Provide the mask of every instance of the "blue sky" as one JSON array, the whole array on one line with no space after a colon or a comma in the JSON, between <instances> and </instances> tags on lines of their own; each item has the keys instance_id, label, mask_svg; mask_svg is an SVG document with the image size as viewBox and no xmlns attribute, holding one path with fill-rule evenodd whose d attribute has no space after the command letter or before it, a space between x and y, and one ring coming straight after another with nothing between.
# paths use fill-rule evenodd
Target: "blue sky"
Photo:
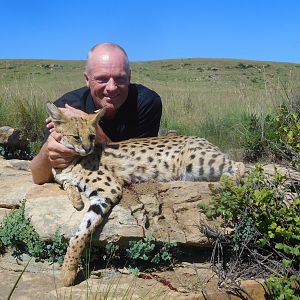
<instances>
[{"instance_id":1,"label":"blue sky","mask_svg":"<svg viewBox=\"0 0 300 300\"><path fill-rule=\"evenodd\" d=\"M200 57L205 58L231 58L272 61L280 61L300 63L300 0L248 0L219 0L203 1L199 0L173 1L156 0L150 1L122 0L91 1L65 0L23 0L0 0L1 17L0 22L0 58L37 58L70 60L85 59L89 48L98 42L111 41L119 44L125 48L131 61Z\"/></svg>"}]
</instances>

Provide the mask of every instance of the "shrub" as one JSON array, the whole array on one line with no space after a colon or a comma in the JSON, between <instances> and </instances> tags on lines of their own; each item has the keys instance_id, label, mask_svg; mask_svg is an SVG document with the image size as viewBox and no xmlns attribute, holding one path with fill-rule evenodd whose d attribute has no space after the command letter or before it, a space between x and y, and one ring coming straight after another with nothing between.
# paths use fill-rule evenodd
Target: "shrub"
<instances>
[{"instance_id":1,"label":"shrub","mask_svg":"<svg viewBox=\"0 0 300 300\"><path fill-rule=\"evenodd\" d=\"M291 166L295 167L299 166L300 162L300 107L296 105L291 105L287 103L283 103L276 112L267 115L263 118L252 114L245 131L244 132L244 137L242 145L245 149L245 158L250 161L256 161L264 157L267 157L274 161L281 161L288 162Z\"/></svg>"},{"instance_id":2,"label":"shrub","mask_svg":"<svg viewBox=\"0 0 300 300\"><path fill-rule=\"evenodd\" d=\"M234 185L228 178L222 178L222 186L212 189L213 196L208 206L202 205L201 208L209 219L221 217L225 225L235 228L232 234L223 236L222 242L228 246L230 252L228 265L231 272L238 264L237 262L243 263L243 261L247 260L248 269L255 268L253 265L258 264L255 271L265 269L265 274L274 274L268 279L266 284L271 291L280 294L280 290L291 289L290 293L300 296L299 284L300 244L300 199L297 195L287 201L286 196L289 191L284 192L284 183L286 178L275 171L275 178L270 178L263 174L263 169L261 165L256 165L255 169L248 173L239 186ZM276 292L272 290L276 288Z\"/></svg>"}]
</instances>

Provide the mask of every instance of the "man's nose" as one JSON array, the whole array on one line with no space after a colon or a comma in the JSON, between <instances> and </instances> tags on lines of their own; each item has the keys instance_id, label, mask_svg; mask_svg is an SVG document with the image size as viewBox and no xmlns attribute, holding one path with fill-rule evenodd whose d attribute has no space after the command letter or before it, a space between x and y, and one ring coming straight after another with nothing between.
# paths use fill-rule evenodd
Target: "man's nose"
<instances>
[{"instance_id":1,"label":"man's nose","mask_svg":"<svg viewBox=\"0 0 300 300\"><path fill-rule=\"evenodd\" d=\"M113 78L110 78L107 83L106 86L107 89L112 90L116 89L117 87L117 85Z\"/></svg>"}]
</instances>

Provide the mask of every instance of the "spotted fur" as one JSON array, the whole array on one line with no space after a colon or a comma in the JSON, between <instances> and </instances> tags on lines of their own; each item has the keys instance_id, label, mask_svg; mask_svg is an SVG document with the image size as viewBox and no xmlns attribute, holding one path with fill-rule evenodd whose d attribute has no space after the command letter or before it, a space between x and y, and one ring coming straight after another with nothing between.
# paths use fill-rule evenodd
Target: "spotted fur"
<instances>
[{"instance_id":1,"label":"spotted fur","mask_svg":"<svg viewBox=\"0 0 300 300\"><path fill-rule=\"evenodd\" d=\"M223 174L231 177L235 180L245 172L243 163L231 161L220 150L205 139L199 137L181 136L134 139L117 143L95 146L95 126L104 111L90 115L87 119L75 118L68 119L52 104L48 104L48 111L54 122L56 131L62 133L64 144L78 152L81 156L67 168L54 174L56 181L63 185L77 210L83 207L79 192L82 191L90 199L90 206L75 236L71 238L64 260L63 269L63 280L65 287L73 284L77 273L78 261L83 250L89 241L94 230L102 221L113 205L117 203L122 197L122 187L126 184L142 182L150 180L163 181L181 180L188 181L218 181Z\"/></svg>"}]
</instances>

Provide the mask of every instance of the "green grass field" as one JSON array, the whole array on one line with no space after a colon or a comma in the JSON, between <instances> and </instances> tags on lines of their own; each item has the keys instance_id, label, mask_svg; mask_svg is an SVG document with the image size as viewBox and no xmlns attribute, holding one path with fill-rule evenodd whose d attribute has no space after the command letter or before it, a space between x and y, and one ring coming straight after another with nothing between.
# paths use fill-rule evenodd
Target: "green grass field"
<instances>
[{"instance_id":1,"label":"green grass field","mask_svg":"<svg viewBox=\"0 0 300 300\"><path fill-rule=\"evenodd\" d=\"M300 64L217 59L177 59L132 63L132 82L142 83L155 90L161 95L164 105L163 116L161 126L170 129L176 129L179 133L203 136L223 149L229 152L240 147L240 140L248 117L252 113L262 116L275 109L283 101L292 99L298 91L300 86ZM34 139L39 139L42 135L46 115L45 106L46 101L53 101L66 92L84 86L83 72L85 61L22 60L0 60L0 126L6 125L23 128L32 134Z\"/></svg>"}]
</instances>

